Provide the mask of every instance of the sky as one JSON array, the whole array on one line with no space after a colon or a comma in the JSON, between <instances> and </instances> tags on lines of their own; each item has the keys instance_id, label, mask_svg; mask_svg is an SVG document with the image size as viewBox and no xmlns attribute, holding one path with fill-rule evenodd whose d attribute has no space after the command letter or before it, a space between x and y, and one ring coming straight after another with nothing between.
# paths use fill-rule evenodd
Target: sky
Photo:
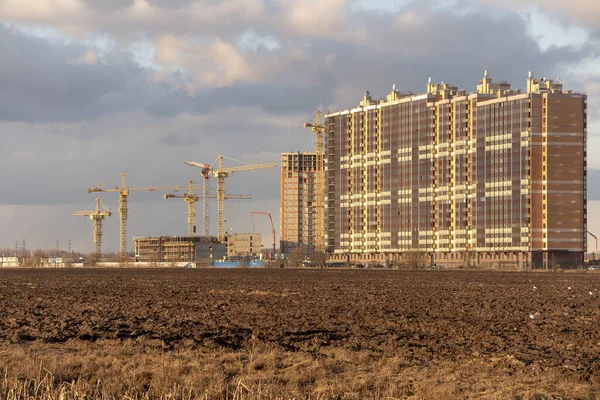
<instances>
[{"instance_id":1,"label":"sky","mask_svg":"<svg viewBox=\"0 0 600 400\"><path fill-rule=\"evenodd\" d=\"M27 249L66 248L69 240L74 251L92 251L92 221L71 214L89 206L96 197L85 190L101 183L116 187L121 170L127 173L127 185L185 184L188 180L201 181L198 169L182 163L186 159L211 164L220 154L249 163L279 163L280 152L313 150L314 135L300 125L314 118L315 109L335 111L356 106L366 89L375 97L384 97L394 84L402 91L424 93L428 77L453 84L472 92L486 69L494 80L505 80L522 89L529 70L539 77L559 77L565 88L588 93L588 229L600 235L600 158L594 156L600 149L600 4L597 0L388 0L0 0L0 248L12 248L25 237ZM279 233L279 168L234 173L225 183L227 193L252 195L252 200L227 200L225 207L227 231L252 232L251 211L271 212ZM129 201L128 248L135 236L185 235L187 231L186 203L179 199L164 200L161 193L131 192ZM114 192L99 195L114 214L104 224L103 251L118 251L118 197ZM272 243L268 218L256 218L256 228L267 248ZM211 233L216 233L216 202L211 200ZM201 230L201 207L197 206L197 227Z\"/></svg>"}]
</instances>

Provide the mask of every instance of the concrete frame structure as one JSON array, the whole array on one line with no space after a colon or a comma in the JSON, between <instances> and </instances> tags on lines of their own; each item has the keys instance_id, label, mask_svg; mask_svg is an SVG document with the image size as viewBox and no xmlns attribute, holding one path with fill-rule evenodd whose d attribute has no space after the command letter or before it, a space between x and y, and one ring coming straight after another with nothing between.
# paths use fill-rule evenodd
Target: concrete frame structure
<instances>
[{"instance_id":1,"label":"concrete frame structure","mask_svg":"<svg viewBox=\"0 0 600 400\"><path fill-rule=\"evenodd\" d=\"M326 116L326 244L334 259L367 262L400 261L417 253L429 262L447 265L471 265L514 268L543 268L581 264L586 250L586 197L587 95L563 90L562 84L551 80L535 79L529 74L526 93L511 89L508 83L493 83L486 70L475 93L469 94L451 85L427 83L427 93L419 95L402 94L394 88L385 100L374 100L367 92L357 108L331 113Z\"/></svg>"},{"instance_id":2,"label":"concrete frame structure","mask_svg":"<svg viewBox=\"0 0 600 400\"><path fill-rule=\"evenodd\" d=\"M289 253L293 248L301 247L304 253L312 253L316 247L315 234L316 230L317 202L315 197L316 193L315 179L319 169L317 163L317 157L315 152L289 152L281 154L280 197L280 247L281 253Z\"/></svg>"},{"instance_id":3,"label":"concrete frame structure","mask_svg":"<svg viewBox=\"0 0 600 400\"><path fill-rule=\"evenodd\" d=\"M133 239L136 262L188 262L192 263L196 261L196 247L200 244L218 244L217 237L210 237L194 236L190 237L166 236L160 237L136 237Z\"/></svg>"},{"instance_id":4,"label":"concrete frame structure","mask_svg":"<svg viewBox=\"0 0 600 400\"><path fill-rule=\"evenodd\" d=\"M262 252L262 235L259 233L234 233L226 236L227 240L227 249L228 257L259 256Z\"/></svg>"}]
</instances>

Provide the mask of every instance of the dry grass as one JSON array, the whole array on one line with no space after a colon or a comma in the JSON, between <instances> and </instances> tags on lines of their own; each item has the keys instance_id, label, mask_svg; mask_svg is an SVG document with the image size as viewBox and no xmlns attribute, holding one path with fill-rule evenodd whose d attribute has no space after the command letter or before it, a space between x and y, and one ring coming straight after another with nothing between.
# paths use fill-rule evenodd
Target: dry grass
<instances>
[{"instance_id":1,"label":"dry grass","mask_svg":"<svg viewBox=\"0 0 600 400\"><path fill-rule=\"evenodd\" d=\"M246 399L365 399L455 399L459 398L504 399L594 399L600 396L600 380L584 382L563 368L543 369L534 365L527 366L511 357L487 359L478 357L454 363L418 365L393 355L383 355L366 352L354 352L337 348L327 350L317 355L286 351L265 343L249 343L244 351L198 348L191 345L168 351L159 342L103 341L92 343L73 341L61 344L4 345L0 347L0 369L3 373L0 386L0 398L5 399Z\"/></svg>"}]
</instances>

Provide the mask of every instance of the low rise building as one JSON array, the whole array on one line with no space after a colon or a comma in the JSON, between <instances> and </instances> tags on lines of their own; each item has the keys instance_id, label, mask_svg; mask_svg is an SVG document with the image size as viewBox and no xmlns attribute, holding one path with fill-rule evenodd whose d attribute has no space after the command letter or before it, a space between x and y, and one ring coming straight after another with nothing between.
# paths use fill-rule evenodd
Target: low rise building
<instances>
[{"instance_id":1,"label":"low rise building","mask_svg":"<svg viewBox=\"0 0 600 400\"><path fill-rule=\"evenodd\" d=\"M236 257L251 256L255 257L260 255L262 250L262 238L260 233L236 233L228 236L227 235L228 257Z\"/></svg>"},{"instance_id":2,"label":"low rise building","mask_svg":"<svg viewBox=\"0 0 600 400\"><path fill-rule=\"evenodd\" d=\"M159 237L136 237L133 239L136 262L196 262L198 248L202 249L206 246L210 247L218 243L217 238L209 236L193 236L189 237L167 236Z\"/></svg>"}]
</instances>

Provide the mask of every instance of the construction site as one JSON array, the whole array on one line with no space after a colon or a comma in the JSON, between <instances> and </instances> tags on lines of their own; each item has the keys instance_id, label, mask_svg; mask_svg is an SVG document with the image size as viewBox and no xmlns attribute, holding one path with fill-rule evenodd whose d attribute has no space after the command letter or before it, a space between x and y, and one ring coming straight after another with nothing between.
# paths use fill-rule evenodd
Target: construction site
<instances>
[{"instance_id":1,"label":"construction site","mask_svg":"<svg viewBox=\"0 0 600 400\"><path fill-rule=\"evenodd\" d=\"M229 266L243 265L252 262L276 258L276 233L271 214L266 212L252 212L251 217L254 230L254 215L263 213L269 217L273 236L273 248L263 252L262 245L262 235L258 233L229 233L225 231L225 200L236 199L251 199L251 195L239 195L227 193L225 189L226 177L238 172L277 167L275 163L257 164L249 164L221 155L210 165L193 161L184 161L188 165L200 169L201 185L188 180L187 185L143 186L128 186L126 182L126 173L122 171L120 186L110 187L104 184L86 189L88 193L118 193L119 235L119 263L135 264L141 266L217 266L221 263L225 263ZM130 192L154 192L163 193L164 199L183 199L187 204L187 236L133 237L133 253L129 253L127 230ZM93 221L94 258L102 265L109 266L116 262L106 262L102 256L103 222L113 214L98 196L87 209L73 212L73 216L85 216ZM209 199L217 199L217 235L209 235L210 217ZM202 222L201 233L196 230L196 206L197 202L202 202ZM211 193L209 181L212 176L216 181L216 191ZM232 167L224 167L224 160L238 164Z\"/></svg>"}]
</instances>

